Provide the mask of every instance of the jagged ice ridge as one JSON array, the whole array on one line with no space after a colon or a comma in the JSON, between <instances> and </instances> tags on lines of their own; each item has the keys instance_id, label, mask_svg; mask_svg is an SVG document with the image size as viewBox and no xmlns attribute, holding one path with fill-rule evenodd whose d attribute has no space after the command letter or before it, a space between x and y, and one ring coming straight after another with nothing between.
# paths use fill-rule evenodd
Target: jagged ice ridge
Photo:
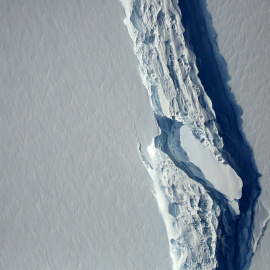
<instances>
[{"instance_id":1,"label":"jagged ice ridge","mask_svg":"<svg viewBox=\"0 0 270 270\"><path fill-rule=\"evenodd\" d=\"M223 142L219 135L215 122L215 114L212 108L212 104L197 76L198 72L195 62L195 56L187 49L183 35L184 30L181 24L181 14L176 0L166 1L152 0L120 0L126 12L125 24L134 43L134 50L140 64L139 69L144 84L148 92L150 101L161 133L154 138L153 142L148 148L149 160L140 152L141 157L154 182L157 201L166 226L170 245L170 252L173 262L173 269L211 269L222 268L218 263L223 262L225 269L232 266L234 251L234 223L239 213L238 201L241 197L242 181L228 163L222 155Z\"/></svg>"}]
</instances>

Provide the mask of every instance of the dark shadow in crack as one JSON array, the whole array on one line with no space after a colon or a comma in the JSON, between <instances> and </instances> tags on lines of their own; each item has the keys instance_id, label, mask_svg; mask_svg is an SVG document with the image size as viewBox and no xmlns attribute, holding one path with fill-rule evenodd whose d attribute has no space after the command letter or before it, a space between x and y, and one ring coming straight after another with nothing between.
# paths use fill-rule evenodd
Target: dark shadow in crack
<instances>
[{"instance_id":1,"label":"dark shadow in crack","mask_svg":"<svg viewBox=\"0 0 270 270\"><path fill-rule=\"evenodd\" d=\"M260 188L258 180L260 175L257 170L251 148L243 135L241 114L242 110L236 103L228 85L230 78L226 62L219 52L216 42L216 35L212 25L211 16L208 11L206 2L201 0L180 0L179 5L182 15L182 24L185 29L184 35L187 47L193 52L196 58L196 63L199 72L198 75L205 90L212 102L214 110L216 114L216 122L219 133L223 139L224 147L223 155L226 160L234 169L241 178L243 182L242 197L239 202L240 210L241 213L238 220L235 238L237 245L233 261L234 269L242 269L249 266L253 254L251 249L251 245L254 216L254 207L260 192ZM223 269L220 263L218 269Z\"/></svg>"},{"instance_id":2,"label":"dark shadow in crack","mask_svg":"<svg viewBox=\"0 0 270 270\"><path fill-rule=\"evenodd\" d=\"M202 185L209 195L214 202L218 205L221 212L217 217L218 221L218 227L216 231L217 237L220 240L217 242L215 255L218 262L220 266L218 269L234 269L233 262L233 258L237 244L234 237L236 228L236 225L238 220L234 214L230 210L230 208L224 195L218 191L214 189L212 185L205 181L206 179L200 169L190 162L186 154L187 159L185 161L185 157L182 161L177 161L174 154L170 151L169 146L169 135L172 134L176 138L180 138L180 129L183 124L174 120L168 118L164 116L160 116L156 114L155 116L158 124L161 130L161 134L154 139L155 147L165 153L174 164L178 168L186 174L189 178ZM178 148L183 154L185 152L181 145L181 141L178 146ZM198 173L196 177L193 172L196 171L200 171L201 176L200 178ZM176 215L173 215L173 208L169 208L170 214L176 217ZM178 127L172 131L172 126ZM199 214L202 209L197 209Z\"/></svg>"}]
</instances>

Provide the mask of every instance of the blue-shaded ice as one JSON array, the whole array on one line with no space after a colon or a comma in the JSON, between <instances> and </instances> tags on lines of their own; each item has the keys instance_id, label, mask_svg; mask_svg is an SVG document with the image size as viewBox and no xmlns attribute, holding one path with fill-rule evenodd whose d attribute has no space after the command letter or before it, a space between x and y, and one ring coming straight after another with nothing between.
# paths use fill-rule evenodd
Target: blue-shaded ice
<instances>
[{"instance_id":1,"label":"blue-shaded ice","mask_svg":"<svg viewBox=\"0 0 270 270\"><path fill-rule=\"evenodd\" d=\"M238 202L242 194L242 181L223 155L223 141L218 132L215 113L212 108L212 104L199 79L194 55L186 46L183 34L184 29L181 24L181 14L176 0L166 1L134 0L121 0L126 14L125 24L134 43L134 50L139 62L140 73L144 84L148 92L151 104L161 133L148 148L148 159L140 152L143 161L154 182L157 201L167 229L170 246L170 252L173 262L173 269L233 269L233 258L235 254L235 245L234 241L236 224L239 208Z\"/></svg>"}]
</instances>

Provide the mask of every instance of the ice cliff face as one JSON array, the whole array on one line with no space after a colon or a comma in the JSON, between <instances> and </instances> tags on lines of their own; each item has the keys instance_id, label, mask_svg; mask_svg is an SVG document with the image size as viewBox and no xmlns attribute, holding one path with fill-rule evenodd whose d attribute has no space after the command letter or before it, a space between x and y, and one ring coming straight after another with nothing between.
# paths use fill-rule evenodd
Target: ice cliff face
<instances>
[{"instance_id":1,"label":"ice cliff face","mask_svg":"<svg viewBox=\"0 0 270 270\"><path fill-rule=\"evenodd\" d=\"M141 77L148 92L151 103L160 131L160 135L156 137L148 149L150 160L146 159L141 152L141 157L155 184L157 201L167 229L170 246L170 251L173 262L173 269L233 269L232 263L234 254L234 230L237 217L239 213L238 201L241 197L242 181L228 164L222 154L223 143L215 124L215 114L210 100L206 94L197 76L198 72L195 63L195 56L186 48L180 17L180 12L176 0L121 0L126 14L125 24L134 43L134 50L139 60Z\"/></svg>"}]
</instances>

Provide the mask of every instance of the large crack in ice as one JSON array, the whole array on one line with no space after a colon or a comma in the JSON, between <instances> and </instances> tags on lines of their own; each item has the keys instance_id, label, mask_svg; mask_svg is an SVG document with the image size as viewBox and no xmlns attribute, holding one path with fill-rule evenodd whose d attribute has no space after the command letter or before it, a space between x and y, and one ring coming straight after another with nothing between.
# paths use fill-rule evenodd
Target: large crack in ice
<instances>
[{"instance_id":1,"label":"large crack in ice","mask_svg":"<svg viewBox=\"0 0 270 270\"><path fill-rule=\"evenodd\" d=\"M205 91L203 78L199 79L196 58L186 45L184 29L181 23L181 14L176 0L121 0L126 14L125 24L134 43L134 50L140 64L139 68L143 82L148 92L151 104L159 127L160 133L148 148L149 160L140 152L143 161L154 182L157 201L167 229L172 260L174 269L238 269L247 264L252 255L250 247L250 238L252 227L252 218L249 214L253 209L256 195L248 185L254 183L252 177L258 176L251 166L249 179L244 169L249 163L250 151L241 138L233 112L227 109L229 105L223 106L222 100L213 97L211 91ZM232 115L234 123L230 123L228 115ZM212 106L218 113L218 120ZM213 105L208 95L214 100ZM242 179L244 183L242 196ZM224 110L219 109L220 105Z\"/></svg>"},{"instance_id":2,"label":"large crack in ice","mask_svg":"<svg viewBox=\"0 0 270 270\"><path fill-rule=\"evenodd\" d=\"M205 1L191 0L180 0L179 4L182 14L182 23L186 30L184 34L185 38L192 47L192 49L198 60L196 63L199 71L198 75L203 85L206 92L210 97L217 117L216 121L220 135L222 136L224 144L223 149L223 155L241 178L243 182L242 196L239 202L240 212L241 212L237 226L235 241L237 245L234 261L234 265L235 269L244 269L248 268L252 257L254 248L251 245L254 213L254 205L260 193L258 181L258 173L255 165L252 161L252 153L249 146L241 132L240 108L235 103L230 93L229 87L227 84L229 77L226 62L219 53L216 41L216 34L213 28L210 15L208 13Z\"/></svg>"}]
</instances>

